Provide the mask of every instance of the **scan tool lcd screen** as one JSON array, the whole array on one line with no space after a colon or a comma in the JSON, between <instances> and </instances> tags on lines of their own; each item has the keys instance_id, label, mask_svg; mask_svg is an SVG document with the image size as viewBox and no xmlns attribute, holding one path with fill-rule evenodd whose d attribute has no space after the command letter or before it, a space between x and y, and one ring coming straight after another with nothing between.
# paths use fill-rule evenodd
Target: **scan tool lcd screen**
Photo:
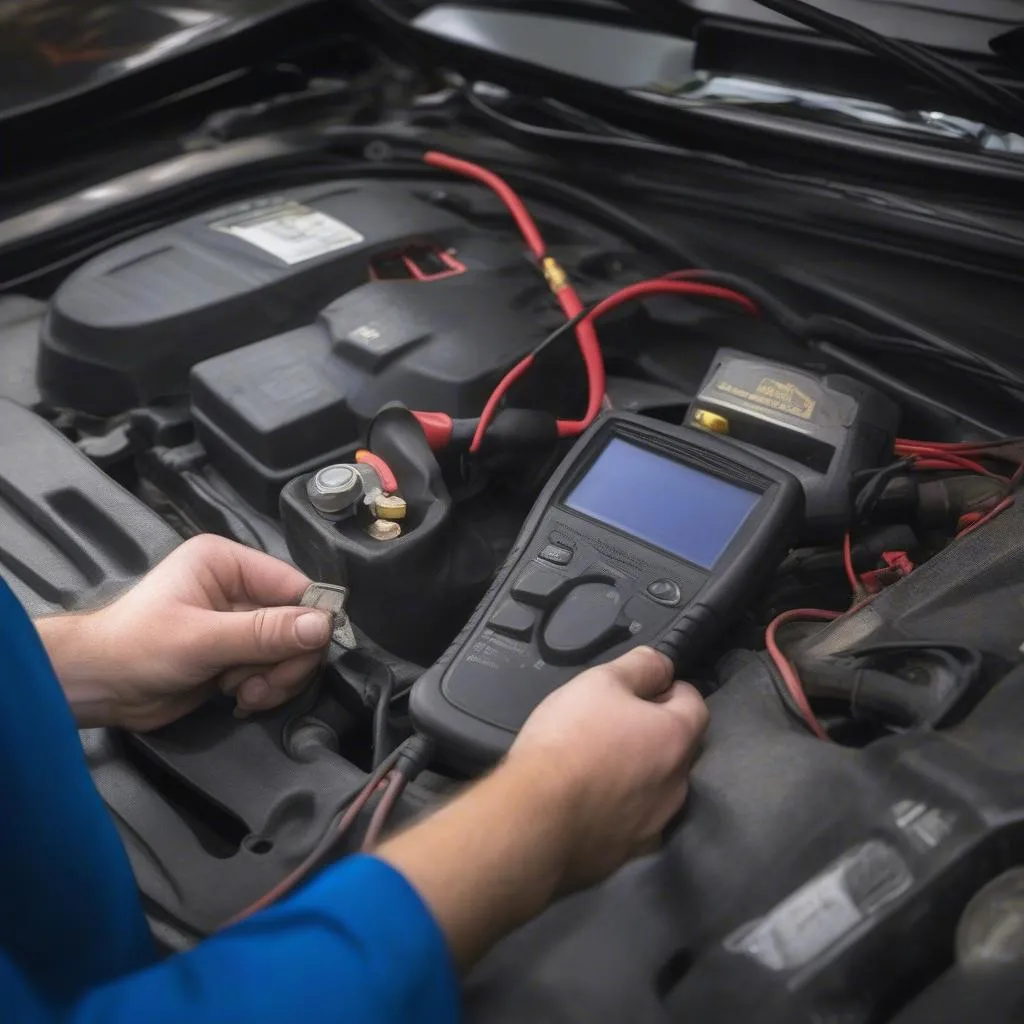
<instances>
[{"instance_id":1,"label":"scan tool lcd screen","mask_svg":"<svg viewBox=\"0 0 1024 1024\"><path fill-rule=\"evenodd\" d=\"M612 439L569 495L565 503L570 508L704 568L711 569L743 525L760 498L760 494L618 438Z\"/></svg>"}]
</instances>

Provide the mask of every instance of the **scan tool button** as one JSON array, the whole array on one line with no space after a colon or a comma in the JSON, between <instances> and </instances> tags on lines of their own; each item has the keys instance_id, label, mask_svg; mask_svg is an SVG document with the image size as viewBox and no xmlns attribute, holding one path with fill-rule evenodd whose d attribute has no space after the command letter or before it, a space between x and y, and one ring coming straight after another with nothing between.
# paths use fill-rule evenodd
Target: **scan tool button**
<instances>
[{"instance_id":1,"label":"scan tool button","mask_svg":"<svg viewBox=\"0 0 1024 1024\"><path fill-rule=\"evenodd\" d=\"M528 639L532 633L535 622L535 613L531 608L510 599L502 603L493 616L488 620L488 625L491 629L515 639Z\"/></svg>"},{"instance_id":2,"label":"scan tool button","mask_svg":"<svg viewBox=\"0 0 1024 1024\"><path fill-rule=\"evenodd\" d=\"M540 559L558 565L567 565L572 560L573 552L571 549L560 544L550 543L543 548L539 554Z\"/></svg>"},{"instance_id":3,"label":"scan tool button","mask_svg":"<svg viewBox=\"0 0 1024 1024\"><path fill-rule=\"evenodd\" d=\"M646 589L648 595L655 601L668 606L674 606L679 604L682 598L680 587L675 581L664 579L659 579L650 583Z\"/></svg>"},{"instance_id":4,"label":"scan tool button","mask_svg":"<svg viewBox=\"0 0 1024 1024\"><path fill-rule=\"evenodd\" d=\"M629 632L620 615L625 597L613 584L605 582L583 582L574 587L553 611L543 631L542 652L547 660L554 664L580 664L628 636Z\"/></svg>"},{"instance_id":5,"label":"scan tool button","mask_svg":"<svg viewBox=\"0 0 1024 1024\"><path fill-rule=\"evenodd\" d=\"M512 597L526 604L541 608L547 608L553 605L562 591L570 582L564 575L544 568L533 567L526 570L512 586Z\"/></svg>"}]
</instances>

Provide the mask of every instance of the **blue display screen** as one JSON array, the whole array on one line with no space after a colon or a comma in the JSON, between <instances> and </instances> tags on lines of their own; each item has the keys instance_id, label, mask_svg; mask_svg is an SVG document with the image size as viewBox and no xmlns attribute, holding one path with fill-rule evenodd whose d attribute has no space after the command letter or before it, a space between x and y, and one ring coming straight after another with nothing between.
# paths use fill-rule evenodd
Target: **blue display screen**
<instances>
[{"instance_id":1,"label":"blue display screen","mask_svg":"<svg viewBox=\"0 0 1024 1024\"><path fill-rule=\"evenodd\" d=\"M760 494L614 437L568 496L566 506L707 569L711 569L742 526L760 498Z\"/></svg>"}]
</instances>

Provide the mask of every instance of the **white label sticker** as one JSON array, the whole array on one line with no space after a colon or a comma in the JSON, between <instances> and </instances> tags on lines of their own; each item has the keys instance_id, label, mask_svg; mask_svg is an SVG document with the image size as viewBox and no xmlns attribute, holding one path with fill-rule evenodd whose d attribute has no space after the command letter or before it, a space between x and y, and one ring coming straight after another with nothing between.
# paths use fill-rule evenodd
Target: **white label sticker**
<instances>
[{"instance_id":1,"label":"white label sticker","mask_svg":"<svg viewBox=\"0 0 1024 1024\"><path fill-rule=\"evenodd\" d=\"M802 966L829 947L861 921L863 916L843 886L841 874L833 872L820 877L794 894L754 928L727 946L746 953L773 970Z\"/></svg>"},{"instance_id":2,"label":"white label sticker","mask_svg":"<svg viewBox=\"0 0 1024 1024\"><path fill-rule=\"evenodd\" d=\"M770 969L778 971L796 969L808 963L848 934L867 917L898 897L912 885L912 876L895 849L878 840L871 840L856 848L782 901L767 915L740 928L725 940L725 948L751 956Z\"/></svg>"},{"instance_id":3,"label":"white label sticker","mask_svg":"<svg viewBox=\"0 0 1024 1024\"><path fill-rule=\"evenodd\" d=\"M286 202L268 209L256 210L231 219L211 224L212 228L242 239L292 265L361 243L365 238L348 225L328 215L297 202Z\"/></svg>"}]
</instances>

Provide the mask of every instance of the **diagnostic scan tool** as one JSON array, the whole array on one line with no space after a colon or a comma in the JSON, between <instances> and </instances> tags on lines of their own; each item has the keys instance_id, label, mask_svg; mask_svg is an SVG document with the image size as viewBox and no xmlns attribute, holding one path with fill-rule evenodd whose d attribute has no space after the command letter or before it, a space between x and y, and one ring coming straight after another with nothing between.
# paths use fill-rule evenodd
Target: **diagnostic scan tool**
<instances>
[{"instance_id":1,"label":"diagnostic scan tool","mask_svg":"<svg viewBox=\"0 0 1024 1024\"><path fill-rule=\"evenodd\" d=\"M414 686L411 708L417 728L435 739L449 762L477 767L501 757L534 707L549 693L586 667L607 660L638 644L649 644L669 655L681 671L747 605L790 547L800 525L803 497L799 482L786 471L707 432L623 414L606 415L578 441L539 496L507 560L474 615L448 651Z\"/></svg>"}]
</instances>

